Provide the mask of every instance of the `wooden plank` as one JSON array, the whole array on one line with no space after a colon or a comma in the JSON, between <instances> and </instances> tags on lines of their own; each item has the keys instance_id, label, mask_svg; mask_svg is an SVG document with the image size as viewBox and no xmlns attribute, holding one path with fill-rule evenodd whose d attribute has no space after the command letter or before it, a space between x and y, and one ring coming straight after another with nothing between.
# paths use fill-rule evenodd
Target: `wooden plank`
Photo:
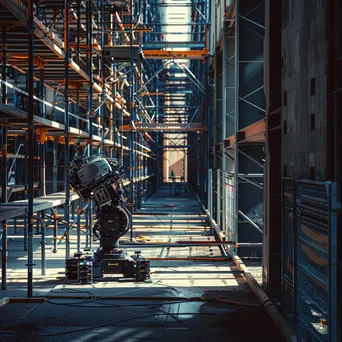
<instances>
[{"instance_id":1,"label":"wooden plank","mask_svg":"<svg viewBox=\"0 0 342 342\"><path fill-rule=\"evenodd\" d=\"M12 297L14 298L9 298L9 303L41 303L46 302L46 298L42 297L23 298L17 297Z\"/></svg>"}]
</instances>

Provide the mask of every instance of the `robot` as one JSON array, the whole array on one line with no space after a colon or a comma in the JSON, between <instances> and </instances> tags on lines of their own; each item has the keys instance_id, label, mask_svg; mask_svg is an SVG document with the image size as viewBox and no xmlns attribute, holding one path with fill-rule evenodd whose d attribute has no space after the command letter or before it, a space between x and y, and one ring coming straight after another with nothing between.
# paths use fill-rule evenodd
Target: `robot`
<instances>
[{"instance_id":1,"label":"robot","mask_svg":"<svg viewBox=\"0 0 342 342\"><path fill-rule=\"evenodd\" d=\"M75 253L74 257L66 260L65 266L67 279L73 280L77 279L81 283L91 283L94 278L100 278L107 274L122 274L128 278L133 278L138 281L143 281L150 278L150 270L149 261L141 257L138 250L132 258L126 253L118 248L119 238L126 234L132 226L132 217L130 212L125 205L120 180L124 173L123 166L114 158L108 158L101 154L92 156L83 156L73 160L70 165L69 182L72 189L84 200L94 200L95 203L93 209L96 214L96 222L93 227L93 236L100 241L100 246L95 253Z\"/></svg>"}]
</instances>

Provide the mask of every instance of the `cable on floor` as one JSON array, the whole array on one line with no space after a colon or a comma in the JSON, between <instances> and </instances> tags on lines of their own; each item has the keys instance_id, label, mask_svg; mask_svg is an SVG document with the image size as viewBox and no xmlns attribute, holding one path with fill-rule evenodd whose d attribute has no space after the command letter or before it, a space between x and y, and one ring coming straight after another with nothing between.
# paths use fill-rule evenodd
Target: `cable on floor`
<instances>
[{"instance_id":1,"label":"cable on floor","mask_svg":"<svg viewBox=\"0 0 342 342\"><path fill-rule=\"evenodd\" d=\"M0 331L1 334L13 336L28 337L49 337L65 335L75 333L87 331L105 327L134 320L148 318L158 316L164 316L168 314L162 313L155 313L153 314L145 315L133 317L125 319L115 321L91 327L84 328L80 329L76 329L69 331L55 333L47 334L33 334L31 333L27 334L8 332L1 330ZM202 312L198 313L190 312L188 313L178 313L178 315L186 315L195 316L193 315L202 316L224 316L227 314L213 313L204 313Z\"/></svg>"}]
</instances>

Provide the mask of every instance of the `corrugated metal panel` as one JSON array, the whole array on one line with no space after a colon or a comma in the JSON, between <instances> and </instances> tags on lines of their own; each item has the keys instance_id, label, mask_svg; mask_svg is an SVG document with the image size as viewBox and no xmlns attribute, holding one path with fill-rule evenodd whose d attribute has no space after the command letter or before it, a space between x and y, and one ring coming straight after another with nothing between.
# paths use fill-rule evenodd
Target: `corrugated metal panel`
<instances>
[{"instance_id":1,"label":"corrugated metal panel","mask_svg":"<svg viewBox=\"0 0 342 342\"><path fill-rule=\"evenodd\" d=\"M291 327L295 330L295 267L294 263L295 259L295 212L295 183L293 179L283 179L283 208L282 213L283 217L282 236L282 299L283 315Z\"/></svg>"},{"instance_id":2,"label":"corrugated metal panel","mask_svg":"<svg viewBox=\"0 0 342 342\"><path fill-rule=\"evenodd\" d=\"M298 335L300 341L337 341L337 245L336 220L338 205L336 201L336 184L331 182L319 182L299 180L296 187L296 226L298 234L296 275L297 287Z\"/></svg>"}]
</instances>

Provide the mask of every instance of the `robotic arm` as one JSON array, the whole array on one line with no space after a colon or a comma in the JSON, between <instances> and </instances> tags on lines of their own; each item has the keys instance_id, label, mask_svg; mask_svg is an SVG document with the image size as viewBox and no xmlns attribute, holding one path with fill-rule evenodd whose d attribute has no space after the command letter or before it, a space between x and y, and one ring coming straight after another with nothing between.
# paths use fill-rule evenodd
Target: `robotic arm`
<instances>
[{"instance_id":1,"label":"robotic arm","mask_svg":"<svg viewBox=\"0 0 342 342\"><path fill-rule=\"evenodd\" d=\"M97 253L109 253L116 246L120 237L127 233L132 225L132 219L131 214L125 205L119 181L124 173L123 167L116 159L107 158L101 154L89 157L84 156L72 161L70 169L70 184L74 191L83 199L94 199L95 203L94 208L97 217L97 221L93 228L94 236L100 240L100 249Z\"/></svg>"},{"instance_id":2,"label":"robotic arm","mask_svg":"<svg viewBox=\"0 0 342 342\"><path fill-rule=\"evenodd\" d=\"M77 279L82 283L91 283L94 276L99 278L106 274L122 274L126 277L133 278L138 281L143 281L150 278L150 265L149 261L141 257L139 251L135 252L137 255L131 257L126 253L118 249L118 242L119 238L126 234L132 226L132 218L131 214L125 205L119 181L124 173L123 167L115 158L108 158L103 155L96 155L88 157L83 156L72 161L70 167L69 183L75 192L82 198L86 200L93 199L95 203L93 208L96 214L97 220L93 228L94 236L100 240L100 248L95 252L93 257L82 256L82 253L75 253L74 257L66 260L66 273L67 279Z\"/></svg>"}]
</instances>

